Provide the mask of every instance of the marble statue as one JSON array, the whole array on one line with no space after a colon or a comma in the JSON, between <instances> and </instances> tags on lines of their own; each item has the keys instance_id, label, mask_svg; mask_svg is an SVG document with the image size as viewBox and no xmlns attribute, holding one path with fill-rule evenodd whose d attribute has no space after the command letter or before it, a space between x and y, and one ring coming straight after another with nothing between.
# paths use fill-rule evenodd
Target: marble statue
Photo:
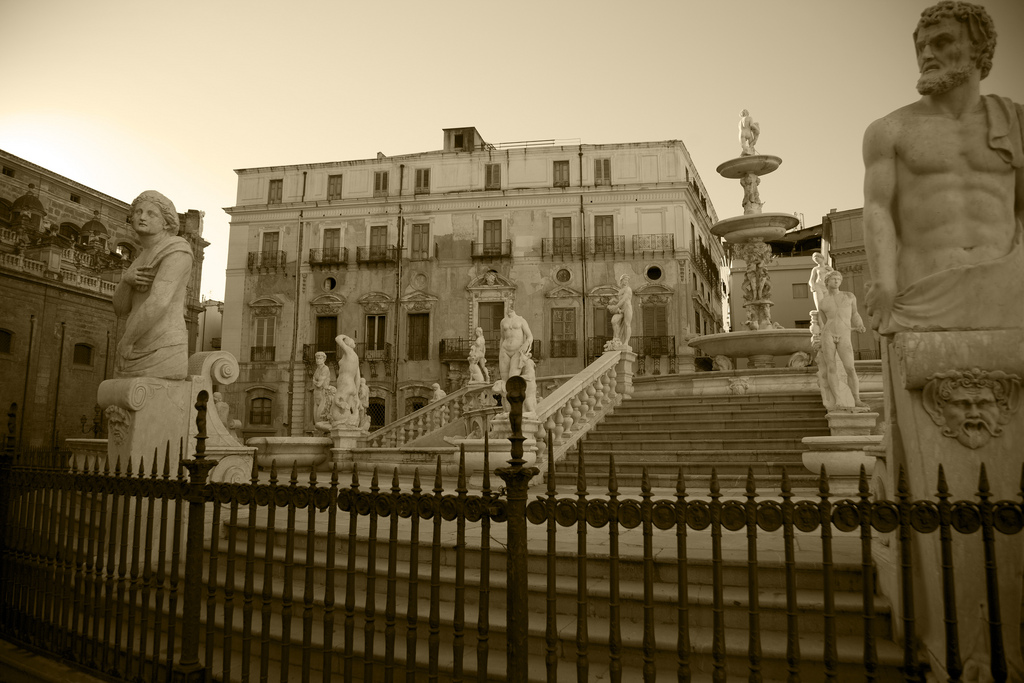
<instances>
[{"instance_id":1,"label":"marble statue","mask_svg":"<svg viewBox=\"0 0 1024 683\"><path fill-rule=\"evenodd\" d=\"M869 124L864 136L864 234L870 277L865 299L870 326L881 334L885 398L886 462L876 472L891 493L902 469L912 501L934 497L941 465L952 500L976 500L981 464L985 465L993 501L1018 496L1024 435L1018 388L1024 373L1024 176L1024 107L1004 97L979 92L992 66L996 42L995 24L982 6L945 0L923 11L913 35L918 69L918 99ZM982 542L975 535L955 534L952 561L956 579L956 614L965 680L990 680L988 602L984 582L972 579L984 571ZM942 562L940 543L932 534L912 536L917 633L923 657L937 681L954 675L946 671L942 582L936 567ZM1024 654L1021 647L1022 587L1024 580L1024 536L1001 536L991 561L997 572L1006 667L1003 680L1024 680Z\"/></svg>"},{"instance_id":2,"label":"marble statue","mask_svg":"<svg viewBox=\"0 0 1024 683\"><path fill-rule=\"evenodd\" d=\"M360 423L360 406L359 393L361 379L359 365L359 359L355 351L355 341L350 337L343 334L335 338L338 352L339 368L336 383L336 393L331 409L331 417L330 422L332 426L358 427Z\"/></svg>"},{"instance_id":3,"label":"marble statue","mask_svg":"<svg viewBox=\"0 0 1024 683\"><path fill-rule=\"evenodd\" d=\"M812 259L816 265L812 268L808 284L809 289L813 298L815 310L819 309L818 296L818 288L825 288L826 277L835 270L827 263L826 257L819 251L812 252Z\"/></svg>"},{"instance_id":4,"label":"marble statue","mask_svg":"<svg viewBox=\"0 0 1024 683\"><path fill-rule=\"evenodd\" d=\"M221 392L213 392L213 401L221 423L229 432L233 436L237 438L238 432L242 425L240 420L236 419L230 419L230 405L224 400Z\"/></svg>"},{"instance_id":5,"label":"marble statue","mask_svg":"<svg viewBox=\"0 0 1024 683\"><path fill-rule=\"evenodd\" d=\"M535 414L537 403L537 386L535 362L532 357L528 357L524 360L522 368L521 376L526 382L526 386L523 407L523 414Z\"/></svg>"},{"instance_id":6,"label":"marble statue","mask_svg":"<svg viewBox=\"0 0 1024 683\"><path fill-rule=\"evenodd\" d=\"M627 348L631 335L631 323L633 315L632 297L633 291L629 284L630 278L628 274L622 274L618 279L618 289L614 299L608 304L607 311L612 314L613 339L609 344L610 348Z\"/></svg>"},{"instance_id":7,"label":"marble statue","mask_svg":"<svg viewBox=\"0 0 1024 683\"><path fill-rule=\"evenodd\" d=\"M728 371L733 369L733 364L731 359L727 356L721 354L714 356L712 369L718 371Z\"/></svg>"},{"instance_id":8,"label":"marble statue","mask_svg":"<svg viewBox=\"0 0 1024 683\"><path fill-rule=\"evenodd\" d=\"M749 114L748 110L744 109L740 114L739 127L739 141L741 145L741 156L747 156L756 155L757 153L754 147L758 139L760 131L759 124L755 122Z\"/></svg>"},{"instance_id":9,"label":"marble statue","mask_svg":"<svg viewBox=\"0 0 1024 683\"><path fill-rule=\"evenodd\" d=\"M856 407L864 407L859 395L859 382L855 368L851 334L853 328L862 333L866 329L857 308L856 297L852 293L838 290L844 276L833 269L826 277L824 284L817 282L813 285L818 305L819 323L823 323L821 327L821 347L819 353L819 377L824 379L823 393L827 410L850 410Z\"/></svg>"},{"instance_id":10,"label":"marble statue","mask_svg":"<svg viewBox=\"0 0 1024 683\"><path fill-rule=\"evenodd\" d=\"M331 383L331 370L326 364L326 353L320 351L315 354L316 367L313 374L312 383L314 423L329 420L330 404L326 402L326 389Z\"/></svg>"},{"instance_id":11,"label":"marble statue","mask_svg":"<svg viewBox=\"0 0 1024 683\"><path fill-rule=\"evenodd\" d=\"M432 383L432 401L438 401L446 397L447 393L440 387L439 383Z\"/></svg>"},{"instance_id":12,"label":"marble statue","mask_svg":"<svg viewBox=\"0 0 1024 683\"><path fill-rule=\"evenodd\" d=\"M152 190L141 193L133 202L130 209L130 221L142 245L141 253L124 272L115 289L113 303L118 318L126 318L122 335L116 345L114 378L149 377L175 380L185 380L188 370L188 341L184 315L186 290L191 274L193 259L191 248L186 240L178 235L180 225L178 215L172 202L160 193Z\"/></svg>"},{"instance_id":13,"label":"marble statue","mask_svg":"<svg viewBox=\"0 0 1024 683\"><path fill-rule=\"evenodd\" d=\"M808 367L811 363L812 359L810 354L804 351L797 351L792 354L788 360L787 365L788 368L796 369Z\"/></svg>"},{"instance_id":14,"label":"marble statue","mask_svg":"<svg viewBox=\"0 0 1024 683\"><path fill-rule=\"evenodd\" d=\"M521 369L524 360L530 357L532 351L533 335L527 322L523 317L515 313L512 302L508 302L506 309L506 316L501 320L500 327L502 336L499 351L499 371L501 380L506 381L513 376L521 375Z\"/></svg>"},{"instance_id":15,"label":"marble statue","mask_svg":"<svg viewBox=\"0 0 1024 683\"><path fill-rule=\"evenodd\" d=\"M489 371L486 366L486 340L481 327L476 327L476 335L471 345L468 358L469 368L469 383L490 382L490 376Z\"/></svg>"},{"instance_id":16,"label":"marble statue","mask_svg":"<svg viewBox=\"0 0 1024 683\"><path fill-rule=\"evenodd\" d=\"M743 175L740 181L742 187L744 191L744 195L742 203L745 215L752 214L759 214L764 203L760 200L758 188L760 180L755 173L748 173Z\"/></svg>"}]
</instances>

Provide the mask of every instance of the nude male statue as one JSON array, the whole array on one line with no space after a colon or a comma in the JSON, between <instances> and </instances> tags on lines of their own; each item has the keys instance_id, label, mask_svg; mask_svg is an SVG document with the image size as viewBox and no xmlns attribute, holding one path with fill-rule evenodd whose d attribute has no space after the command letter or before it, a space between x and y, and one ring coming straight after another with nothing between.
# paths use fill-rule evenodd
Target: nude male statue
<instances>
[{"instance_id":1,"label":"nude male statue","mask_svg":"<svg viewBox=\"0 0 1024 683\"><path fill-rule=\"evenodd\" d=\"M748 111L745 108L740 114L740 118L738 126L739 130L739 139L741 146L741 156L745 156L756 155L757 153L754 147L758 139L760 130L758 123L754 122Z\"/></svg>"},{"instance_id":2,"label":"nude male statue","mask_svg":"<svg viewBox=\"0 0 1024 683\"><path fill-rule=\"evenodd\" d=\"M499 351L499 368L500 378L506 381L511 377L521 374L523 360L531 355L533 336L529 326L525 319L514 312L513 304L509 302L506 309L506 315L500 322L501 336L501 345Z\"/></svg>"},{"instance_id":3,"label":"nude male statue","mask_svg":"<svg viewBox=\"0 0 1024 683\"><path fill-rule=\"evenodd\" d=\"M922 98L872 123L865 133L863 150L866 169L864 220L867 253L872 279L865 298L872 327L886 336L902 330L1024 327L1024 248L1020 245L1024 214L1024 156L1021 106L1001 97L979 94L979 83L990 71L996 36L991 18L981 6L946 0L923 12L914 37L920 77L916 86ZM1006 300L1008 306L978 304Z\"/></svg>"},{"instance_id":4,"label":"nude male statue","mask_svg":"<svg viewBox=\"0 0 1024 683\"><path fill-rule=\"evenodd\" d=\"M851 339L851 331L864 332L866 328L857 309L856 297L852 293L838 290L843 278L840 272L831 269L825 277L824 285L819 282L813 284L818 309L824 318L824 323L821 334L822 352L826 369L838 371L836 360L840 362L845 372L848 386L851 392L856 406L863 406L859 392L859 382L855 368L854 355ZM832 395L838 395L838 391L833 387Z\"/></svg>"},{"instance_id":5,"label":"nude male statue","mask_svg":"<svg viewBox=\"0 0 1024 683\"><path fill-rule=\"evenodd\" d=\"M470 381L475 382L490 381L490 377L489 372L486 366L486 341L482 327L477 327L474 339L470 347L468 358L470 377Z\"/></svg>"},{"instance_id":6,"label":"nude male statue","mask_svg":"<svg viewBox=\"0 0 1024 683\"><path fill-rule=\"evenodd\" d=\"M114 310L119 318L127 318L123 332L116 348L115 377L153 377L167 379L185 379L188 372L188 342L184 313L186 290L193 262L192 252L187 241L178 235L180 224L174 205L168 198L158 192L149 190L140 194L132 203L129 218L142 244L142 251L124 273L115 290L113 300Z\"/></svg>"}]
</instances>

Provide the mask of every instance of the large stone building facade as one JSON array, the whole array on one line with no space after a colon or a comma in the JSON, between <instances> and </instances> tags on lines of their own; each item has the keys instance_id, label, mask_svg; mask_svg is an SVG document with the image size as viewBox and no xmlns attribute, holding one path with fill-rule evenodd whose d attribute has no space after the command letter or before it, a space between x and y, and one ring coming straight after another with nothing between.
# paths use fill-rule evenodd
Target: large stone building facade
<instances>
[{"instance_id":1,"label":"large stone building facade","mask_svg":"<svg viewBox=\"0 0 1024 683\"><path fill-rule=\"evenodd\" d=\"M600 351L611 332L606 305L620 275L629 275L634 292L633 347L641 355L641 373L691 370L690 336L723 330L723 249L708 230L717 218L693 162L681 141L593 145L575 144L487 144L475 128L444 129L442 150L373 159L238 170L237 205L228 209L231 221L222 342L241 362L240 380L226 389L234 414L243 421L245 435L308 433L312 428L310 378L317 350L334 360L336 335L353 336L371 392L370 414L376 426L400 417L429 402L434 381L450 392L466 382L469 341L478 325L488 340L489 366L495 375L500 321L509 305L527 320L535 339L534 350L542 376L576 373Z\"/></svg>"},{"instance_id":2,"label":"large stone building facade","mask_svg":"<svg viewBox=\"0 0 1024 683\"><path fill-rule=\"evenodd\" d=\"M112 295L122 272L142 248L128 221L129 204L0 150L0 280L5 302L0 308L0 404L10 416L7 435L27 447L59 446L65 438L103 436L106 428L95 402L98 384L113 375L113 353L122 327L113 311ZM184 314L188 323L190 354L195 348L201 272L204 249L202 211L191 210L179 215L181 233L191 244L195 261Z\"/></svg>"}]
</instances>

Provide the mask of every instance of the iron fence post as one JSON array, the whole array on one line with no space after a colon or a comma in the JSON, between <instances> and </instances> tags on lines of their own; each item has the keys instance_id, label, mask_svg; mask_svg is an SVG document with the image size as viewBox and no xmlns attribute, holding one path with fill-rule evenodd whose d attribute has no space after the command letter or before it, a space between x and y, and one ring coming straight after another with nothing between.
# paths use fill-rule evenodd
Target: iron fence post
<instances>
[{"instance_id":1,"label":"iron fence post","mask_svg":"<svg viewBox=\"0 0 1024 683\"><path fill-rule=\"evenodd\" d=\"M522 417L526 383L522 377L514 376L506 382L507 398L510 405L511 457L508 467L500 468L495 471L506 484L507 518L507 680L511 683L526 683L528 672L528 621L529 617L528 592L526 505L529 482L540 471L535 467L524 467L523 448Z\"/></svg>"},{"instance_id":2,"label":"iron fence post","mask_svg":"<svg viewBox=\"0 0 1024 683\"><path fill-rule=\"evenodd\" d=\"M217 464L205 458L206 414L209 394L204 390L199 392L195 406L197 411L196 422L197 429L195 458L181 462L189 471L189 481L184 499L188 501L189 513L186 539L181 653L172 673L172 682L177 683L204 683L206 679L206 668L198 661L199 637L203 588L202 576L206 481L210 470Z\"/></svg>"}]
</instances>

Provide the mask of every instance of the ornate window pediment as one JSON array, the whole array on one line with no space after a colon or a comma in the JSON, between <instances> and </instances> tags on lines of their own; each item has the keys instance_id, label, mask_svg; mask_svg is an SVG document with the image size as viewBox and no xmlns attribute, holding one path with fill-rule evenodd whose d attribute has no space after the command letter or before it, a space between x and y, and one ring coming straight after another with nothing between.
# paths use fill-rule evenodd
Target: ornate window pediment
<instances>
[{"instance_id":1,"label":"ornate window pediment","mask_svg":"<svg viewBox=\"0 0 1024 683\"><path fill-rule=\"evenodd\" d=\"M249 306L252 315L259 316L273 316L279 314L282 307L282 303L271 297L261 297L250 302Z\"/></svg>"},{"instance_id":2,"label":"ornate window pediment","mask_svg":"<svg viewBox=\"0 0 1024 683\"><path fill-rule=\"evenodd\" d=\"M581 293L569 287L563 286L559 286L554 288L545 294L545 298L560 299L577 299L582 297Z\"/></svg>"},{"instance_id":3,"label":"ornate window pediment","mask_svg":"<svg viewBox=\"0 0 1024 683\"><path fill-rule=\"evenodd\" d=\"M347 302L344 297L332 294L322 294L309 302L312 307L315 315L322 316L339 315Z\"/></svg>"},{"instance_id":4,"label":"ornate window pediment","mask_svg":"<svg viewBox=\"0 0 1024 683\"><path fill-rule=\"evenodd\" d=\"M415 290L406 294L401 300L402 305L407 312L430 312L439 298L422 291Z\"/></svg>"},{"instance_id":5,"label":"ornate window pediment","mask_svg":"<svg viewBox=\"0 0 1024 683\"><path fill-rule=\"evenodd\" d=\"M492 289L516 291L517 286L515 283L493 271L488 271L472 280L466 288L471 291L480 290L494 290Z\"/></svg>"},{"instance_id":6,"label":"ornate window pediment","mask_svg":"<svg viewBox=\"0 0 1024 683\"><path fill-rule=\"evenodd\" d=\"M675 293L673 290L663 285L654 283L648 283L634 290L634 297L638 299L641 307L653 305L667 305Z\"/></svg>"},{"instance_id":7,"label":"ornate window pediment","mask_svg":"<svg viewBox=\"0 0 1024 683\"><path fill-rule=\"evenodd\" d=\"M366 314L373 315L385 314L393 310L394 298L385 293L377 291L368 293L358 299L358 303L363 307Z\"/></svg>"},{"instance_id":8,"label":"ornate window pediment","mask_svg":"<svg viewBox=\"0 0 1024 683\"><path fill-rule=\"evenodd\" d=\"M613 285L600 285L591 289L588 296L595 306L606 307L610 304L612 300L618 296L618 288Z\"/></svg>"}]
</instances>

